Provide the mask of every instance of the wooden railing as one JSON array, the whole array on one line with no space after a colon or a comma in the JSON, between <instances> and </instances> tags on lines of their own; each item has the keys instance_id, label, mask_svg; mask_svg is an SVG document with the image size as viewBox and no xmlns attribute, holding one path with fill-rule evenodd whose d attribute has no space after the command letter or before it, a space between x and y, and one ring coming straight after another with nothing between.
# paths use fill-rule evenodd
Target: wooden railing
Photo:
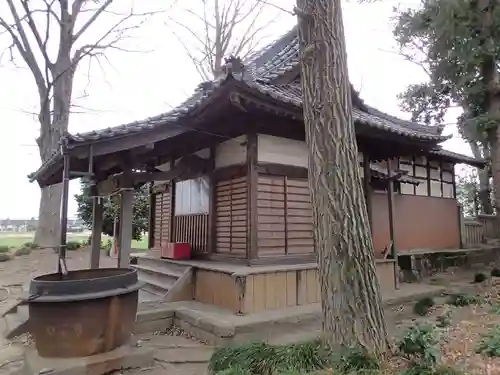
<instances>
[{"instance_id":1,"label":"wooden railing","mask_svg":"<svg viewBox=\"0 0 500 375\"><path fill-rule=\"evenodd\" d=\"M496 215L491 215L481 214L479 215L478 215L476 220L481 223L482 227L483 227L484 235L485 238L498 238L500 234L500 226L498 226L497 222Z\"/></svg>"},{"instance_id":2,"label":"wooden railing","mask_svg":"<svg viewBox=\"0 0 500 375\"><path fill-rule=\"evenodd\" d=\"M485 243L485 228L481 221L468 218L463 219L462 234L462 242L464 247L468 248L476 246Z\"/></svg>"},{"instance_id":3,"label":"wooden railing","mask_svg":"<svg viewBox=\"0 0 500 375\"><path fill-rule=\"evenodd\" d=\"M192 248L193 254L206 254L208 251L208 214L194 214L190 215L184 215L174 216L173 221L174 226L173 229L173 242L186 242L190 244Z\"/></svg>"}]
</instances>

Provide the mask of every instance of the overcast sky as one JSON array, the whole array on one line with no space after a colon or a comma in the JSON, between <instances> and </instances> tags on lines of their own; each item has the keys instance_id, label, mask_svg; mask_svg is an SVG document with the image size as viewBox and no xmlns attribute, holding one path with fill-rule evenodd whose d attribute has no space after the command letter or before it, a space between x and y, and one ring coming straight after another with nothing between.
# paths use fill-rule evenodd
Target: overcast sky
<instances>
[{"instance_id":1,"label":"overcast sky","mask_svg":"<svg viewBox=\"0 0 500 375\"><path fill-rule=\"evenodd\" d=\"M70 122L70 132L79 132L116 125L165 112L185 98L199 82L198 76L177 39L165 25L163 16L158 16L145 24L129 43L140 46L145 53L129 53L114 51L108 54L109 62L102 67L94 66L90 69L90 81L87 77L87 63L81 66L76 83L75 97L81 97L85 91L86 97L76 102L85 108L72 115ZM418 82L426 78L419 68L404 60L396 54L391 29L392 10L394 6L415 6L419 1L408 0L404 2L388 0L368 4L346 3L344 7L344 22L346 30L350 80L367 103L383 111L405 118L410 116L400 111L396 96L409 84ZM41 164L35 142L39 128L35 117L29 113L35 111L37 102L36 88L29 72L20 60L17 67L7 61L2 61L0 68L0 157L2 169L2 182L0 186L0 218L27 218L38 215L39 189L36 184L30 184L26 176ZM292 27L297 19L284 12L279 21L269 28L267 37L274 39ZM453 139L446 142L445 147L453 151L470 154L469 149L456 134ZM78 193L78 183L73 182L70 187L70 195ZM72 199L70 203L70 217L75 215L76 205ZM290 1L277 1L280 5L290 9ZM454 126L447 126L445 133L455 132ZM4 36L0 41L2 48L8 44ZM160 0L149 0L153 3Z\"/></svg>"}]
</instances>

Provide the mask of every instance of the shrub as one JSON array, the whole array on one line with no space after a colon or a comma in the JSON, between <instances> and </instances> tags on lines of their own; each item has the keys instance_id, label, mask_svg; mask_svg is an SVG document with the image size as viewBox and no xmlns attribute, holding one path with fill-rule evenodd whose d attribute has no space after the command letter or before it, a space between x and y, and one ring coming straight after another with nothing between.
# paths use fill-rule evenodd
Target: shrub
<instances>
[{"instance_id":1,"label":"shrub","mask_svg":"<svg viewBox=\"0 0 500 375\"><path fill-rule=\"evenodd\" d=\"M377 374L381 368L381 366L378 360L364 349L362 348L345 348L332 356L332 366L341 374Z\"/></svg>"},{"instance_id":2,"label":"shrub","mask_svg":"<svg viewBox=\"0 0 500 375\"><path fill-rule=\"evenodd\" d=\"M483 273L476 273L474 276L474 283L480 283L484 282L487 278L485 274Z\"/></svg>"},{"instance_id":3,"label":"shrub","mask_svg":"<svg viewBox=\"0 0 500 375\"><path fill-rule=\"evenodd\" d=\"M10 252L10 247L5 245L0 245L0 253L6 253Z\"/></svg>"},{"instance_id":4,"label":"shrub","mask_svg":"<svg viewBox=\"0 0 500 375\"><path fill-rule=\"evenodd\" d=\"M486 355L490 357L500 357L500 325L498 325L493 328L485 335L484 335L477 348L476 347L476 352Z\"/></svg>"},{"instance_id":5,"label":"shrub","mask_svg":"<svg viewBox=\"0 0 500 375\"><path fill-rule=\"evenodd\" d=\"M492 269L490 274L491 274L492 277L500 277L500 269L496 268Z\"/></svg>"},{"instance_id":6,"label":"shrub","mask_svg":"<svg viewBox=\"0 0 500 375\"><path fill-rule=\"evenodd\" d=\"M471 296L464 294L461 293L457 294L453 294L449 296L447 300L447 304L459 307L467 306L472 304L476 304L481 302L481 298L475 296Z\"/></svg>"},{"instance_id":7,"label":"shrub","mask_svg":"<svg viewBox=\"0 0 500 375\"><path fill-rule=\"evenodd\" d=\"M400 375L463 375L462 372L450 367L446 366L431 367L415 363L411 363L407 369L400 373Z\"/></svg>"},{"instance_id":8,"label":"shrub","mask_svg":"<svg viewBox=\"0 0 500 375\"><path fill-rule=\"evenodd\" d=\"M14 254L16 256L22 256L31 254L32 250L32 249L27 247L23 247L21 248L16 250Z\"/></svg>"},{"instance_id":9,"label":"shrub","mask_svg":"<svg viewBox=\"0 0 500 375\"><path fill-rule=\"evenodd\" d=\"M413 312L418 315L423 316L427 315L431 307L434 306L435 303L432 297L425 297L416 302L413 308Z\"/></svg>"},{"instance_id":10,"label":"shrub","mask_svg":"<svg viewBox=\"0 0 500 375\"><path fill-rule=\"evenodd\" d=\"M4 262L8 261L12 259L12 255L9 252L5 253L1 253L0 251L0 262Z\"/></svg>"},{"instance_id":11,"label":"shrub","mask_svg":"<svg viewBox=\"0 0 500 375\"><path fill-rule=\"evenodd\" d=\"M437 362L437 358L438 354L437 350L438 338L435 329L430 325L421 325L419 324L407 329L397 346L399 352L406 358L411 360L423 367L433 367Z\"/></svg>"},{"instance_id":12,"label":"shrub","mask_svg":"<svg viewBox=\"0 0 500 375\"><path fill-rule=\"evenodd\" d=\"M223 347L216 350L209 361L209 370L211 374L220 374L221 372L229 374L255 374L270 375L281 372L308 372L324 368L327 363L328 353L322 349L319 341L311 341L302 343L280 346L274 346L263 342L247 344L231 347Z\"/></svg>"},{"instance_id":13,"label":"shrub","mask_svg":"<svg viewBox=\"0 0 500 375\"><path fill-rule=\"evenodd\" d=\"M450 326L452 322L451 315L451 311L448 310L436 318L438 327L443 328Z\"/></svg>"},{"instance_id":14,"label":"shrub","mask_svg":"<svg viewBox=\"0 0 500 375\"><path fill-rule=\"evenodd\" d=\"M101 242L101 248L109 252L111 250L112 246L112 241L113 240L109 239L105 242Z\"/></svg>"},{"instance_id":15,"label":"shrub","mask_svg":"<svg viewBox=\"0 0 500 375\"><path fill-rule=\"evenodd\" d=\"M495 303L497 304L492 305L491 310L490 308L490 313L500 315L500 303Z\"/></svg>"},{"instance_id":16,"label":"shrub","mask_svg":"<svg viewBox=\"0 0 500 375\"><path fill-rule=\"evenodd\" d=\"M27 248L33 250L33 249L37 249L38 247L39 246L32 242L27 242L23 244L22 248Z\"/></svg>"},{"instance_id":17,"label":"shrub","mask_svg":"<svg viewBox=\"0 0 500 375\"><path fill-rule=\"evenodd\" d=\"M68 241L66 245L66 250L71 251L77 250L81 248L81 243L77 241Z\"/></svg>"}]
</instances>

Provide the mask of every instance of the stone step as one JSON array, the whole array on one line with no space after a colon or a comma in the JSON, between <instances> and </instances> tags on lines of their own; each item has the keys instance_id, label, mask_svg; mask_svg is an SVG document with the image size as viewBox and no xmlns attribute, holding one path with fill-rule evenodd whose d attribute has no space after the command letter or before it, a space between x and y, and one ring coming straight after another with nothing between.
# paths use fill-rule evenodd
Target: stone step
<instances>
[{"instance_id":1,"label":"stone step","mask_svg":"<svg viewBox=\"0 0 500 375\"><path fill-rule=\"evenodd\" d=\"M145 272L159 274L174 278L178 278L182 276L185 270L169 266L167 267L154 263L148 264L144 264L140 262L136 265L131 265L131 267L136 269L139 271L143 271Z\"/></svg>"},{"instance_id":2,"label":"stone step","mask_svg":"<svg viewBox=\"0 0 500 375\"><path fill-rule=\"evenodd\" d=\"M157 365L153 367L146 369L134 370L127 374L132 375L204 375L208 374L207 365L208 364L202 363L178 364L164 363L157 361Z\"/></svg>"},{"instance_id":3,"label":"stone step","mask_svg":"<svg viewBox=\"0 0 500 375\"><path fill-rule=\"evenodd\" d=\"M7 339L11 339L20 335L24 333L28 332L29 309L28 306L18 306L16 313L8 314L3 318L3 336Z\"/></svg>"},{"instance_id":4,"label":"stone step","mask_svg":"<svg viewBox=\"0 0 500 375\"><path fill-rule=\"evenodd\" d=\"M169 291L178 279L171 280L173 279L163 277L162 275L158 275L150 274L140 271L138 275L139 280L147 284L143 287L144 290L148 290L148 292L159 295L164 295ZM149 290L144 287L150 287Z\"/></svg>"},{"instance_id":5,"label":"stone step","mask_svg":"<svg viewBox=\"0 0 500 375\"><path fill-rule=\"evenodd\" d=\"M139 303L150 302L160 301L163 299L163 295L159 295L154 293L149 292L147 284L144 287L139 290Z\"/></svg>"},{"instance_id":6,"label":"stone step","mask_svg":"<svg viewBox=\"0 0 500 375\"><path fill-rule=\"evenodd\" d=\"M140 290L149 293L146 295L150 295L153 299L153 295L157 297L162 298L166 295L167 291L163 288L160 288L148 283L145 283L141 288ZM140 279L143 281L145 280Z\"/></svg>"},{"instance_id":7,"label":"stone step","mask_svg":"<svg viewBox=\"0 0 500 375\"><path fill-rule=\"evenodd\" d=\"M171 261L150 256L146 255L137 256L138 266L144 266L149 268L154 269L158 272L175 276L179 276L183 274L183 272L190 266Z\"/></svg>"},{"instance_id":8,"label":"stone step","mask_svg":"<svg viewBox=\"0 0 500 375\"><path fill-rule=\"evenodd\" d=\"M200 346L196 347L183 347L161 348L155 348L155 359L156 359L162 362L174 364L195 363L208 363L211 357L214 350L212 347L206 346Z\"/></svg>"}]
</instances>

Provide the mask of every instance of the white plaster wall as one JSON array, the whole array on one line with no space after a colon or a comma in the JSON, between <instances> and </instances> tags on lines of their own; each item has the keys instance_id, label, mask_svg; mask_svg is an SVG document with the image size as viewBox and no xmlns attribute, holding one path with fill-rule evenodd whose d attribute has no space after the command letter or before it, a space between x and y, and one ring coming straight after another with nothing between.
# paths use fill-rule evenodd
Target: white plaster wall
<instances>
[{"instance_id":1,"label":"white plaster wall","mask_svg":"<svg viewBox=\"0 0 500 375\"><path fill-rule=\"evenodd\" d=\"M284 138L260 134L258 136L258 162L271 163L303 167L308 167L308 151L306 143L304 141L300 141Z\"/></svg>"},{"instance_id":2,"label":"white plaster wall","mask_svg":"<svg viewBox=\"0 0 500 375\"><path fill-rule=\"evenodd\" d=\"M246 162L246 134L229 140L221 143L216 147L215 158L215 168L220 168L232 165L243 164Z\"/></svg>"}]
</instances>

